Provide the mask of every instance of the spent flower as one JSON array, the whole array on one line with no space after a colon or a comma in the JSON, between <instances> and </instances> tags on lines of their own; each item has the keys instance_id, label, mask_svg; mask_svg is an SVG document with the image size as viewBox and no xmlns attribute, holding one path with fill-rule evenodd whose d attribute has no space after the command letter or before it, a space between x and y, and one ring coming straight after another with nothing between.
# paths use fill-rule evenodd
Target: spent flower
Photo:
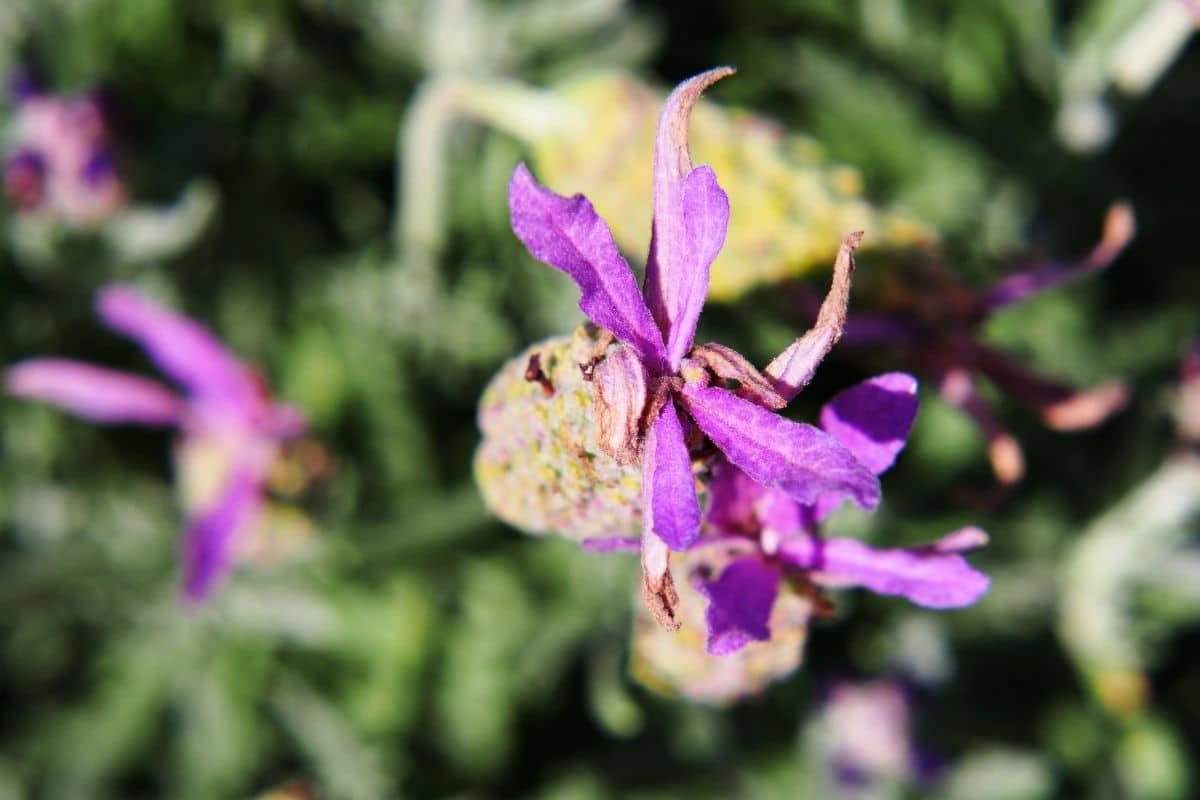
<instances>
[{"instance_id":1,"label":"spent flower","mask_svg":"<svg viewBox=\"0 0 1200 800\"><path fill-rule=\"evenodd\" d=\"M161 372L181 387L180 393L155 380L78 361L56 358L33 358L8 367L4 377L8 393L43 401L96 423L174 427L182 434L176 453L188 522L182 548L184 594L189 601L202 601L228 572L251 531L264 519L267 486L283 442L301 436L307 424L296 408L274 402L259 374L241 362L202 325L162 307L131 288L115 284L100 291L95 308L105 325L135 340Z\"/></svg>"},{"instance_id":2,"label":"spent flower","mask_svg":"<svg viewBox=\"0 0 1200 800\"><path fill-rule=\"evenodd\" d=\"M44 94L22 80L15 91L16 112L8 136L4 183L9 197L24 211L59 218L71 224L86 225L100 222L116 214L125 203L125 193L109 148L107 125L100 104L91 96L67 97Z\"/></svg>"},{"instance_id":3,"label":"spent flower","mask_svg":"<svg viewBox=\"0 0 1200 800\"><path fill-rule=\"evenodd\" d=\"M788 675L800 664L804 639L811 617L829 613L830 605L822 593L825 588L861 587L883 595L901 596L925 608L946 609L972 605L988 590L988 578L970 566L960 553L986 544L987 536L978 528L964 527L926 546L878 550L856 539L822 537L821 522L844 502L844 496L830 492L809 503L799 502L778 488L765 487L720 456L712 461L705 531L684 557L689 592L683 592L684 614L707 625L702 653L699 638L667 637L643 625L634 636L635 674L649 685L707 701L721 702L757 692L771 681ZM890 469L906 441L917 411L916 380L904 373L890 373L867 380L836 395L821 411L820 425L875 475ZM617 549L619 544L611 541L589 546Z\"/></svg>"}]
</instances>

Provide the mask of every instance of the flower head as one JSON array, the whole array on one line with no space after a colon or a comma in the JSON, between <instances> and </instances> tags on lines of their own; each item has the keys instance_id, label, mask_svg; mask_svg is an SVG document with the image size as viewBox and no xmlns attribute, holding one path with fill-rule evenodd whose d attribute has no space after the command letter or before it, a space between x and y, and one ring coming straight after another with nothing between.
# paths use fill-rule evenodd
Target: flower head
<instances>
[{"instance_id":1,"label":"flower head","mask_svg":"<svg viewBox=\"0 0 1200 800\"><path fill-rule=\"evenodd\" d=\"M1121 382L1110 380L1083 391L1037 374L1001 350L980 340L980 328L994 314L1050 288L1100 272L1112 264L1135 234L1133 211L1125 204L1116 204L1108 212L1099 244L1078 261L1043 263L1007 276L988 289L978 292L962 284L939 262L927 259L916 265L899 262L881 277L880 286L872 294L876 312L852 315L844 325L845 343L887 348L917 371L932 378L944 400L966 413L986 437L989 458L998 481L1005 486L1017 482L1024 473L1024 460L1019 443L1002 425L978 388L980 377L988 380L1019 402L1036 410L1047 426L1060 431L1082 430L1098 425L1125 405L1129 393Z\"/></svg>"},{"instance_id":2,"label":"flower head","mask_svg":"<svg viewBox=\"0 0 1200 800\"><path fill-rule=\"evenodd\" d=\"M17 107L5 168L5 190L18 206L27 211L44 213L75 224L95 223L112 216L124 203L124 191L109 151L106 123L98 102L92 97L60 97L41 93L24 81L15 93Z\"/></svg>"},{"instance_id":3,"label":"flower head","mask_svg":"<svg viewBox=\"0 0 1200 800\"><path fill-rule=\"evenodd\" d=\"M267 473L277 455L280 442L303 434L306 422L296 409L273 402L262 379L228 351L210 332L197 323L160 306L131 288L117 285L99 292L96 311L107 326L136 340L161 372L180 386L180 393L154 380L77 361L55 358L35 358L14 365L5 372L5 388L12 394L42 400L93 422L176 427L183 435L178 452L188 518L183 546L184 592L188 600L202 600L230 568L238 540L252 527L262 511Z\"/></svg>"},{"instance_id":4,"label":"flower head","mask_svg":"<svg viewBox=\"0 0 1200 800\"><path fill-rule=\"evenodd\" d=\"M795 423L775 413L804 386L841 331L858 234L848 237L842 248L834 286L818 324L760 373L736 352L719 345L694 345L694 334L708 288L709 269L723 243L729 219L729 202L710 167L692 167L687 141L689 113L705 88L734 71L728 67L711 70L681 83L668 98L661 114L654 152L654 194L651 244L641 290L606 225L584 196L563 197L539 185L524 165L518 166L510 183L509 200L514 232L536 258L570 275L582 292L580 308L593 323L611 333L617 342L586 367L594 390L598 444L603 453L619 464L641 464L643 597L657 620L667 628L679 627L674 613L678 599L669 569L669 551L687 551L700 537L701 511L693 468L693 451L707 439L732 464L764 487L774 488L798 503L812 504L824 497L850 497L865 508L875 507L880 497L877 477L832 436L812 426Z\"/></svg>"}]
</instances>

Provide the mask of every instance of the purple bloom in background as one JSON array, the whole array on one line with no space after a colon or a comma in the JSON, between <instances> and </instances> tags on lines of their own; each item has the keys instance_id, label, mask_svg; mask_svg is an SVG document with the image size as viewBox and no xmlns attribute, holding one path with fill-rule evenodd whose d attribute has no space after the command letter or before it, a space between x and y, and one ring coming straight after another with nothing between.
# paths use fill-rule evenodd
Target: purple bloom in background
<instances>
[{"instance_id":1,"label":"purple bloom in background","mask_svg":"<svg viewBox=\"0 0 1200 800\"><path fill-rule=\"evenodd\" d=\"M878 312L852 315L845 323L843 340L849 344L889 349L889 359L900 358L915 371L930 376L944 400L966 413L986 437L989 458L998 481L1005 486L1019 481L1025 470L1020 444L1002 425L978 388L982 377L1019 402L1036 410L1046 425L1060 431L1084 430L1099 424L1124 406L1129 392L1120 381L1108 381L1082 392L1029 370L1005 352L980 340L979 330L993 314L1048 289L1100 272L1112 264L1135 234L1135 220L1130 206L1118 203L1107 214L1100 242L1084 257L1076 261L1043 263L1007 276L988 289L977 292L959 282L945 266L931 258L914 265L899 262L883 275L877 291L867 293Z\"/></svg>"},{"instance_id":2,"label":"purple bloom in background","mask_svg":"<svg viewBox=\"0 0 1200 800\"><path fill-rule=\"evenodd\" d=\"M854 790L880 783L915 783L924 771L921 756L912 739L912 710L903 685L893 679L865 683L840 681L831 688L823 705L818 723L819 745L830 772L832 791L857 796Z\"/></svg>"},{"instance_id":3,"label":"purple bloom in background","mask_svg":"<svg viewBox=\"0 0 1200 800\"><path fill-rule=\"evenodd\" d=\"M5 373L5 387L11 394L41 400L97 423L172 426L182 433L179 451L182 469L201 458L214 479L206 487L184 486L188 517L183 545L184 593L189 601L202 600L229 571L240 537L254 524L262 509L267 473L282 441L301 435L306 423L297 409L273 402L261 377L231 354L204 326L160 306L131 288L117 285L99 292L96 312L107 326L137 341L160 371L183 389L179 393L154 380L77 361L54 358L31 359L12 366Z\"/></svg>"},{"instance_id":4,"label":"purple bloom in background","mask_svg":"<svg viewBox=\"0 0 1200 800\"><path fill-rule=\"evenodd\" d=\"M976 527L963 528L925 547L877 550L855 539L825 539L820 534L820 523L845 500L843 494L827 492L808 504L800 502L776 488L763 487L727 461L714 463L707 520L711 531L695 547L715 547L740 554L717 575L696 575L700 592L707 597L708 651L715 655L730 655L751 642L770 639L768 622L782 580L820 587L862 587L880 594L902 596L919 605L937 609L967 606L981 598L990 581L967 563L959 553L985 545L987 536ZM887 470L903 447L917 411L916 380L901 372L874 377L838 394L821 412L821 425L875 475Z\"/></svg>"},{"instance_id":5,"label":"purple bloom in background","mask_svg":"<svg viewBox=\"0 0 1200 800\"><path fill-rule=\"evenodd\" d=\"M106 220L125 204L124 190L109 153L107 129L99 104L91 97L59 97L40 93L25 76L14 79L13 96L17 106L10 136L11 145L5 164L5 191L25 211L46 213L72 223L87 224Z\"/></svg>"},{"instance_id":6,"label":"purple bloom in background","mask_svg":"<svg viewBox=\"0 0 1200 800\"><path fill-rule=\"evenodd\" d=\"M582 312L619 342L601 361L587 366L596 390L600 446L620 464L641 464L644 520L641 540L644 601L663 627L678 628L675 609L678 598L669 569L669 551L688 551L700 537L702 514L691 462L705 438L750 479L807 508L827 498L850 498L867 509L880 502L879 484L874 472L833 436L813 426L795 423L776 414L809 380L816 367L840 334L859 233L847 237L840 252L833 285L816 325L760 373L735 351L716 344L693 346L693 338L708 286L709 268L725 240L730 204L710 167L692 168L687 140L689 114L704 89L734 71L727 67L707 71L680 84L667 99L659 123L654 155L654 208L651 243L643 288L618 250L607 226L584 196L562 197L537 184L526 167L519 164L511 180L509 198L513 230L534 257L568 274L580 286ZM756 584L758 576L749 575L743 583L754 598L768 593Z\"/></svg>"}]
</instances>

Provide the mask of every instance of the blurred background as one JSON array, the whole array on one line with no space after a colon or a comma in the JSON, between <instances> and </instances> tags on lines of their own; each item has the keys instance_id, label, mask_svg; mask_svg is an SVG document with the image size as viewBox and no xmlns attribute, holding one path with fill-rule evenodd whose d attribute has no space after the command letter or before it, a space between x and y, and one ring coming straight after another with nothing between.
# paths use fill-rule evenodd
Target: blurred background
<instances>
[{"instance_id":1,"label":"blurred background","mask_svg":"<svg viewBox=\"0 0 1200 800\"><path fill-rule=\"evenodd\" d=\"M0 798L764 797L1151 798L1195 797L1200 726L1200 462L1200 272L1189 236L1198 219L1200 51L1193 38L1200 7L1185 0L800 0L736 3L599 0L6 0L0 7L0 69L11 85L3 110L7 197L0 232L0 354L4 363L53 354L153 376L143 352L96 320L91 303L99 286L124 282L205 324L310 421L307 436L282 448L270 478L270 507L228 583L197 608L180 601L177 552L189 490L171 430L91 424L27 399L0 400ZM922 379L920 417L874 516L841 515L831 528L885 547L921 543L968 522L987 529L992 543L971 560L993 579L989 595L970 609L938 613L862 592L835 593L835 614L812 625L801 669L756 697L718 705L690 700L686 686L646 688L629 675L636 558L585 553L569 540L529 537L490 518L472 478L476 403L491 375L532 341L572 330L580 318L570 281L530 259L507 227L506 180L520 159L556 192L589 194L638 269L649 233L651 131L664 90L689 75L726 62L739 72L710 91L693 123L695 161L712 164L731 197L734 219L699 333L764 363L810 324L842 234L866 229L851 306L860 321L788 413L809 420L831 394L876 371L909 370ZM999 308L988 288L1016 271L1045 276L1076 269L1085 277Z\"/></svg>"}]
</instances>

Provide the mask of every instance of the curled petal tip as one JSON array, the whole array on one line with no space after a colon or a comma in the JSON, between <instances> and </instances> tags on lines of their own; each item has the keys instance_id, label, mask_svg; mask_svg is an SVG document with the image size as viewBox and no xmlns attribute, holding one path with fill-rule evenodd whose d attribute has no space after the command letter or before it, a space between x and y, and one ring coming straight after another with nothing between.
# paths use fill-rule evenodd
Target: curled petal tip
<instances>
[{"instance_id":1,"label":"curled petal tip","mask_svg":"<svg viewBox=\"0 0 1200 800\"><path fill-rule=\"evenodd\" d=\"M678 84L667 99L660 117L656 145L656 171L662 170L665 178L680 179L691 170L691 161L688 149L688 124L692 110L703 92L710 86L735 72L732 66L722 66L700 73Z\"/></svg>"}]
</instances>

